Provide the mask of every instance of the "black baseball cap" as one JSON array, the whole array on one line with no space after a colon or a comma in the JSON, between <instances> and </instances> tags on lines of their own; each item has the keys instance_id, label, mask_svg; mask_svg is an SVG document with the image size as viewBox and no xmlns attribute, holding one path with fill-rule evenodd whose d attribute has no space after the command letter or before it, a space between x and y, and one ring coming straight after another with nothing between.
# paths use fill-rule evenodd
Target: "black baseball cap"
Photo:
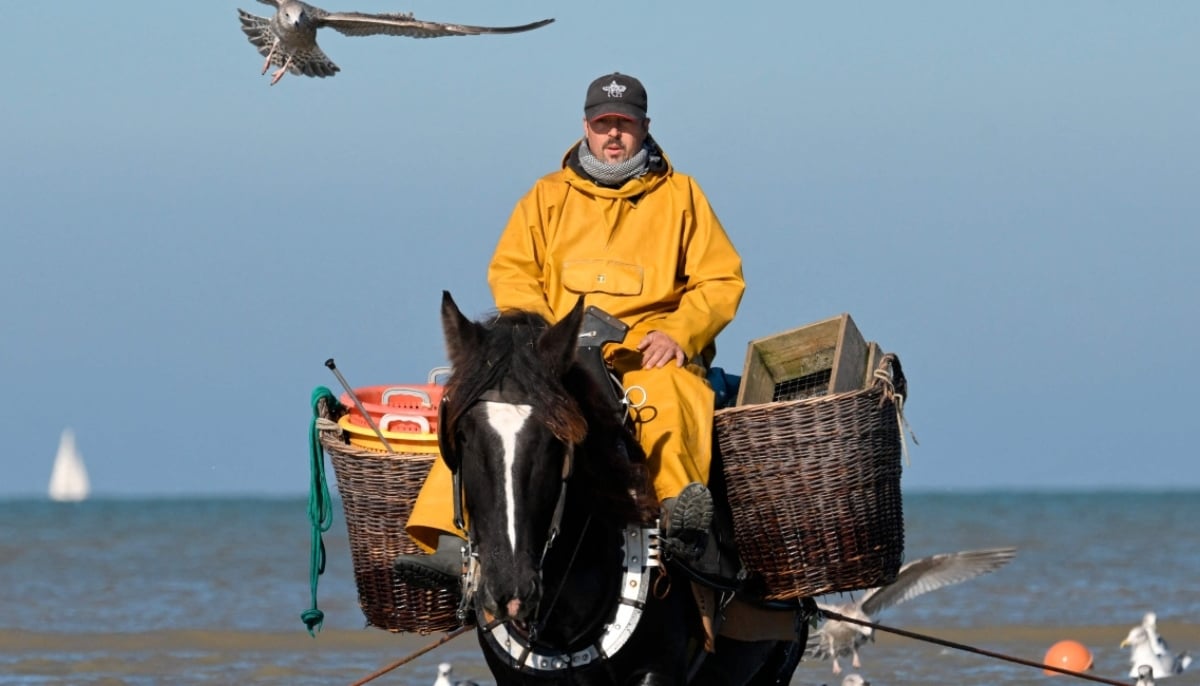
<instances>
[{"instance_id":1,"label":"black baseball cap","mask_svg":"<svg viewBox=\"0 0 1200 686\"><path fill-rule=\"evenodd\" d=\"M589 86L585 101L584 112L586 119L590 121L603 116L614 115L637 121L646 119L648 100L646 90L638 79L618 72L596 78Z\"/></svg>"}]
</instances>

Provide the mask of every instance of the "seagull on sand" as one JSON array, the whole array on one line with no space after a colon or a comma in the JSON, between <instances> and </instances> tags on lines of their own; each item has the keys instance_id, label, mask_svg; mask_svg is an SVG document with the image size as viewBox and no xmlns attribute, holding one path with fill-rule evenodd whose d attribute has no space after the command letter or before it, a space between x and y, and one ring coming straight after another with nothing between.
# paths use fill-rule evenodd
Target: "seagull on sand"
<instances>
[{"instance_id":1,"label":"seagull on sand","mask_svg":"<svg viewBox=\"0 0 1200 686\"><path fill-rule=\"evenodd\" d=\"M849 673L841 680L841 686L870 686L870 682L865 680L862 676L856 673ZM826 686L828 685L822 684L822 686Z\"/></svg>"},{"instance_id":2,"label":"seagull on sand","mask_svg":"<svg viewBox=\"0 0 1200 686\"><path fill-rule=\"evenodd\" d=\"M1166 642L1157 631L1157 618L1155 612L1146 612L1143 618L1141 626L1146 630L1150 645L1154 653L1159 656L1163 656L1168 654L1169 649Z\"/></svg>"},{"instance_id":3,"label":"seagull on sand","mask_svg":"<svg viewBox=\"0 0 1200 686\"><path fill-rule=\"evenodd\" d=\"M1189 653L1185 651L1173 656L1168 653L1162 656L1155 654L1155 647L1151 641L1150 635L1144 626L1139 625L1132 628L1126 638L1121 641L1120 648L1131 647L1129 676L1138 678L1140 667L1149 666L1152 670L1152 676L1156 678L1162 678L1180 674L1190 665L1192 659Z\"/></svg>"},{"instance_id":4,"label":"seagull on sand","mask_svg":"<svg viewBox=\"0 0 1200 686\"><path fill-rule=\"evenodd\" d=\"M1015 557L1016 548L995 548L933 555L907 563L901 567L894 582L886 586L869 589L858 600L840 604L817 604L820 609L836 612L847 617L870 622L880 611L941 587L962 582L1004 566ZM857 649L874 637L872 627L828 618L822 626L809 637L804 656L810 659L831 659L833 674L841 673L839 657L851 656L854 669L862 667Z\"/></svg>"},{"instance_id":5,"label":"seagull on sand","mask_svg":"<svg viewBox=\"0 0 1200 686\"><path fill-rule=\"evenodd\" d=\"M438 675L433 686L478 686L475 682L466 680L458 681L451 680L452 666L450 663L443 662L438 665Z\"/></svg>"},{"instance_id":6,"label":"seagull on sand","mask_svg":"<svg viewBox=\"0 0 1200 686\"><path fill-rule=\"evenodd\" d=\"M316 44L317 29L328 27L348 36L390 35L423 38L469 35L518 33L542 27L555 20L547 19L517 26L493 27L431 22L415 19L411 13L391 13L373 14L354 12L330 12L298 0L257 0L263 4L276 7L276 13L269 19L238 10L243 32L264 58L263 75L273 65L279 67L272 75L271 85L277 83L286 72L313 77L333 76L340 70Z\"/></svg>"}]
</instances>

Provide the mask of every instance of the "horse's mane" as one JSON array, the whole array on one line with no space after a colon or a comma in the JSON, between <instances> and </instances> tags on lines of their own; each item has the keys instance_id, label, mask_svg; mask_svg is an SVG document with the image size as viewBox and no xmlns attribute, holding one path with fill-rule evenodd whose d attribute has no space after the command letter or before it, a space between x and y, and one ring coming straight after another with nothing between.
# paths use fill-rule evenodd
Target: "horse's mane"
<instances>
[{"instance_id":1,"label":"horse's mane","mask_svg":"<svg viewBox=\"0 0 1200 686\"><path fill-rule=\"evenodd\" d=\"M644 453L617 416L612 413L600 387L576 360L560 375L560 366L545 358L538 345L539 339L551 325L537 313L513 310L498 314L480 327L483 334L475 351L451 360L454 370L447 384L446 395L454 400L447 420L452 428L462 414L487 390L497 390L518 395L532 406L532 418L545 426L561 440L575 445L575 482L585 484L599 507L623 521L650 522L657 512L657 503L648 484Z\"/></svg>"}]
</instances>

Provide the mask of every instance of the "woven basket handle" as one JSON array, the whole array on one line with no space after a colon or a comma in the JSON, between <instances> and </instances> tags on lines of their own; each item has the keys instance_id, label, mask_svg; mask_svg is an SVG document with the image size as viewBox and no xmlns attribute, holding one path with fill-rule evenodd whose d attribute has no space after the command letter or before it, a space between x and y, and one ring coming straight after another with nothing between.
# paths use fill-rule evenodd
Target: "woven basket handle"
<instances>
[{"instance_id":1,"label":"woven basket handle","mask_svg":"<svg viewBox=\"0 0 1200 686\"><path fill-rule=\"evenodd\" d=\"M898 395L907 400L908 395L907 383L899 357L894 353L887 353L881 357L880 361L874 373L873 387L883 388L886 395Z\"/></svg>"},{"instance_id":2,"label":"woven basket handle","mask_svg":"<svg viewBox=\"0 0 1200 686\"><path fill-rule=\"evenodd\" d=\"M341 430L336 421L346 412L346 408L335 400L330 403L330 399L323 397L317 400L316 416L317 426L320 431L335 431L340 432Z\"/></svg>"},{"instance_id":3,"label":"woven basket handle","mask_svg":"<svg viewBox=\"0 0 1200 686\"><path fill-rule=\"evenodd\" d=\"M884 404L887 400L891 400L894 404L899 431L902 456L905 464L909 464L907 441L905 437L906 430L915 445L919 445L917 438L904 415L904 407L908 398L907 381L902 370L901 364L897 355L893 353L887 353L881 359L877 369L874 373L875 379L873 388L882 390L880 405Z\"/></svg>"}]
</instances>

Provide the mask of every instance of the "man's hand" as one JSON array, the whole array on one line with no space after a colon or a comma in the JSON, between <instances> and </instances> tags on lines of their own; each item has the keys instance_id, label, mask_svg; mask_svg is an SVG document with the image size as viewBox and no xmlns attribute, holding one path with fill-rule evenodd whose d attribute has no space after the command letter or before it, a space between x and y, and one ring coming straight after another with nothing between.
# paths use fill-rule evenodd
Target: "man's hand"
<instances>
[{"instance_id":1,"label":"man's hand","mask_svg":"<svg viewBox=\"0 0 1200 686\"><path fill-rule=\"evenodd\" d=\"M666 365L673 358L677 367L682 367L686 361L683 348L667 335L658 331L651 331L638 343L637 348L643 355L642 369L660 368Z\"/></svg>"}]
</instances>

